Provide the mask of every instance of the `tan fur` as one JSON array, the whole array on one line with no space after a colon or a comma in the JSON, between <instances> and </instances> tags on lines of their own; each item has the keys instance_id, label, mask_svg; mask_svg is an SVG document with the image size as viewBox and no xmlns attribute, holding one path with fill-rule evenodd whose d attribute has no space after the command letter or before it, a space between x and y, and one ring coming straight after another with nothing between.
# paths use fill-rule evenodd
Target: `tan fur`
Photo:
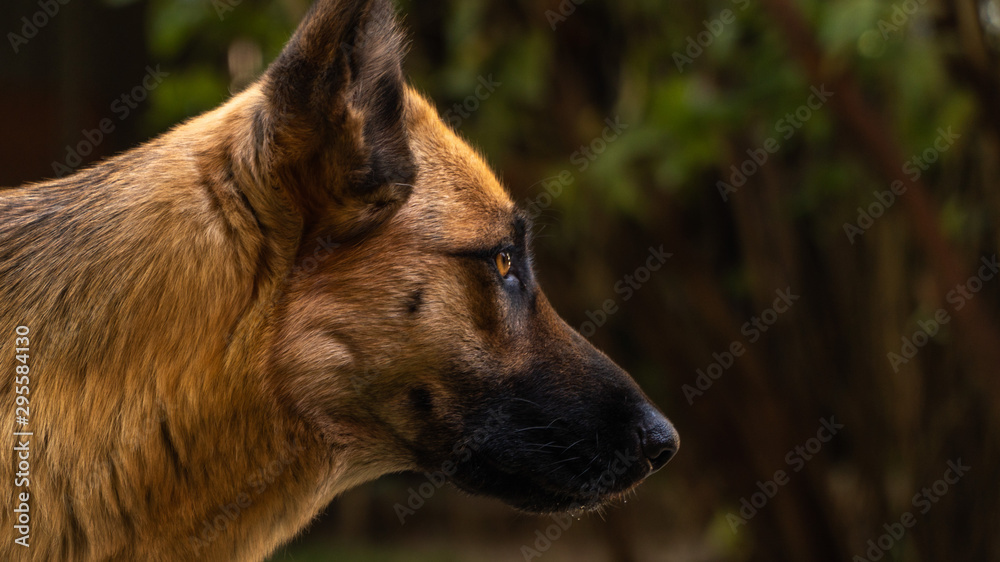
<instances>
[{"instance_id":1,"label":"tan fur","mask_svg":"<svg viewBox=\"0 0 1000 562\"><path fill-rule=\"evenodd\" d=\"M141 147L72 176L2 193L0 201L0 413L5 431L14 427L14 328L30 327L31 548L14 545L15 455L10 445L0 451L0 560L260 560L299 531L338 493L387 473L422 468L412 445L424 439L410 407L414 379L428 389L436 419L446 425L459 418L465 396L446 376L456 364L469 371L493 369L500 356L508 369L526 368L539 347L538 332L484 329L484 297L459 252L497 245L509 237L514 204L483 160L446 126L429 103L410 87L404 88L401 111L414 172L410 182L388 182L370 195L354 195L350 187L373 154L369 111L357 98L330 112L342 116L337 135L313 138L273 114L274 76L269 75L219 108L184 124ZM540 296L535 317L548 345L582 345ZM493 302L489 316L519 326L511 306ZM401 304L417 295L416 314ZM225 529L206 533L221 515Z\"/></svg>"}]
</instances>

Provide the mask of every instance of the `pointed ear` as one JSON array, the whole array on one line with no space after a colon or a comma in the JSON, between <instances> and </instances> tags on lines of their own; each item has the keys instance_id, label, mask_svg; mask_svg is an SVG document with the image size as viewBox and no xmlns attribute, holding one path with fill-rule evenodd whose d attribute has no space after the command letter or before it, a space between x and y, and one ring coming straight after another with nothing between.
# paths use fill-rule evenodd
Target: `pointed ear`
<instances>
[{"instance_id":1,"label":"pointed ear","mask_svg":"<svg viewBox=\"0 0 1000 562\"><path fill-rule=\"evenodd\" d=\"M415 169L407 135L404 101L405 87L401 65L405 47L390 0L317 0L278 59L269 68L263 85L268 107L266 119L273 141L267 154L273 179L286 189L307 216L334 213L336 231L349 237L391 216L409 196Z\"/></svg>"}]
</instances>

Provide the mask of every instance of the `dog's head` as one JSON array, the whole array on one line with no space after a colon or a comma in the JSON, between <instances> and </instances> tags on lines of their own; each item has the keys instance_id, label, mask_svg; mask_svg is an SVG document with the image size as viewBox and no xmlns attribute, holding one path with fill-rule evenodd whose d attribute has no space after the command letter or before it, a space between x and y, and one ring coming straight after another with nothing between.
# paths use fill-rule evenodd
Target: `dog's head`
<instances>
[{"instance_id":1,"label":"dog's head","mask_svg":"<svg viewBox=\"0 0 1000 562\"><path fill-rule=\"evenodd\" d=\"M275 312L271 371L279 394L322 435L361 480L399 469L443 472L462 490L497 497L523 510L545 511L593 507L625 491L665 464L678 449L678 434L627 374L560 319L540 289L532 269L530 221L515 205L481 157L451 130L427 101L405 83L401 69L403 45L390 3L384 0L320 0L252 93L259 101L253 120L256 167L300 215L301 233L298 255Z\"/></svg>"}]
</instances>

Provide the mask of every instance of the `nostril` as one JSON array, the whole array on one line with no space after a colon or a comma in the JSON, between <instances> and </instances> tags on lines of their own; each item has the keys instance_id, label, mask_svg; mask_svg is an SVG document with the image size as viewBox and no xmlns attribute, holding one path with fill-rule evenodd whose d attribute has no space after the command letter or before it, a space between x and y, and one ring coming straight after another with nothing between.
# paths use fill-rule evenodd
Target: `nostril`
<instances>
[{"instance_id":1,"label":"nostril","mask_svg":"<svg viewBox=\"0 0 1000 562\"><path fill-rule=\"evenodd\" d=\"M676 452L678 448L672 442L655 444L651 447L644 447L644 451L648 460L649 460L653 471L657 471L669 462Z\"/></svg>"},{"instance_id":2,"label":"nostril","mask_svg":"<svg viewBox=\"0 0 1000 562\"><path fill-rule=\"evenodd\" d=\"M651 412L647 413L646 419L640 425L638 429L640 446L644 457L651 463L651 473L658 470L668 463L678 450L680 441L677 432L666 418L655 409L650 408Z\"/></svg>"}]
</instances>

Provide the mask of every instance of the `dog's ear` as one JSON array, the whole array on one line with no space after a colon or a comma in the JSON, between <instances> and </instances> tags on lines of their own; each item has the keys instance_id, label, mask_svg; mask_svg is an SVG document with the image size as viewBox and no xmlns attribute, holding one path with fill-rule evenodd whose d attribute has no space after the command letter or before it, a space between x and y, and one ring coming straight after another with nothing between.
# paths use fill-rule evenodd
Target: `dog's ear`
<instances>
[{"instance_id":1,"label":"dog's ear","mask_svg":"<svg viewBox=\"0 0 1000 562\"><path fill-rule=\"evenodd\" d=\"M415 170L407 136L404 98L405 88L401 65L405 47L390 0L317 0L265 77L264 90L268 106L263 126L271 140L265 155L273 180L287 190L308 220L323 216L326 221L333 215L335 232L347 238L391 216L408 197Z\"/></svg>"}]
</instances>

